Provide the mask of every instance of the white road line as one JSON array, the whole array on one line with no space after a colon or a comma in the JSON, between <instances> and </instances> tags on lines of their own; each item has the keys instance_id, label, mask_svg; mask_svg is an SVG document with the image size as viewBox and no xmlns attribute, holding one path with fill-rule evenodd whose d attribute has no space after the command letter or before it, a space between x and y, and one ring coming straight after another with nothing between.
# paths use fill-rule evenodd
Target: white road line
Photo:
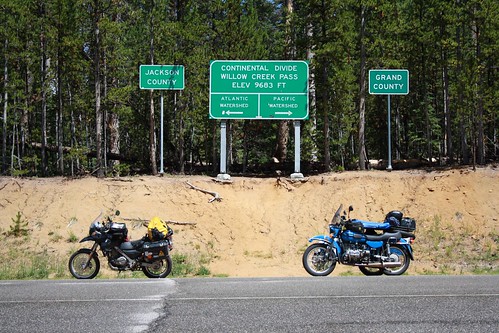
<instances>
[{"instance_id":1,"label":"white road line","mask_svg":"<svg viewBox=\"0 0 499 333\"><path fill-rule=\"evenodd\" d=\"M350 298L354 299L365 298L413 298L417 297L422 298L422 297L429 298L455 298L464 297L468 298L479 297L499 297L499 294L444 294L440 295L364 295L324 296L276 296L253 296L231 297L202 297L168 298L167 301L189 301L212 300L280 300L297 299L295 300L304 299L343 299Z\"/></svg>"},{"instance_id":2,"label":"white road line","mask_svg":"<svg viewBox=\"0 0 499 333\"><path fill-rule=\"evenodd\" d=\"M0 304L16 304L41 303L39 304L46 303L83 303L88 302L86 303L99 302L141 302L162 301L162 297L155 296L150 298L126 299L86 299L80 300L76 299L70 300L57 299L51 300L23 300L15 301L17 300L5 301L0 301Z\"/></svg>"}]
</instances>

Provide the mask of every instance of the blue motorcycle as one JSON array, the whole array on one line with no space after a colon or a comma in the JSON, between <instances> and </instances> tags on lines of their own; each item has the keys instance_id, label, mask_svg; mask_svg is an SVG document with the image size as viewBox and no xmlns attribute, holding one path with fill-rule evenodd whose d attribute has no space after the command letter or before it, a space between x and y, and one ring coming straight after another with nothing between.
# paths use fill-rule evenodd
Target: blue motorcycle
<instances>
[{"instance_id":1,"label":"blue motorcycle","mask_svg":"<svg viewBox=\"0 0 499 333\"><path fill-rule=\"evenodd\" d=\"M349 215L353 209L350 205L348 217L344 211L341 216L342 206L341 204L329 224L329 235L318 235L310 238L308 242L314 242L304 252L302 261L306 271L313 276L328 276L335 268L337 263L358 267L364 275L400 275L406 272L413 257L412 244L414 240L415 220L408 218L403 219L402 213L395 211L390 212L384 222L380 223L350 219Z\"/></svg>"}]
</instances>

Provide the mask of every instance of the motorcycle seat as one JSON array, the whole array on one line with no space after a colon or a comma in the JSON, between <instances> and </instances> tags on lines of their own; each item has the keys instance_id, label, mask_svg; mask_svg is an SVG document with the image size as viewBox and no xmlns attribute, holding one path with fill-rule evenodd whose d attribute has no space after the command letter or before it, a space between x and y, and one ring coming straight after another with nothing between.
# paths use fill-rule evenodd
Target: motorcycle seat
<instances>
[{"instance_id":1,"label":"motorcycle seat","mask_svg":"<svg viewBox=\"0 0 499 333\"><path fill-rule=\"evenodd\" d=\"M402 238L402 236L400 232L397 232L393 233L385 233L381 235L367 235L365 236L367 240L374 241L385 241L391 239L389 238L394 238L398 240L401 238Z\"/></svg>"},{"instance_id":2,"label":"motorcycle seat","mask_svg":"<svg viewBox=\"0 0 499 333\"><path fill-rule=\"evenodd\" d=\"M143 246L144 242L143 240L137 240L135 241L125 242L120 245L120 249L125 250L133 250L141 248Z\"/></svg>"},{"instance_id":3,"label":"motorcycle seat","mask_svg":"<svg viewBox=\"0 0 499 333\"><path fill-rule=\"evenodd\" d=\"M387 230L392 227L391 226L389 223L381 222L376 222L366 221L355 219L351 221L361 222L363 225L365 229L385 230Z\"/></svg>"}]
</instances>

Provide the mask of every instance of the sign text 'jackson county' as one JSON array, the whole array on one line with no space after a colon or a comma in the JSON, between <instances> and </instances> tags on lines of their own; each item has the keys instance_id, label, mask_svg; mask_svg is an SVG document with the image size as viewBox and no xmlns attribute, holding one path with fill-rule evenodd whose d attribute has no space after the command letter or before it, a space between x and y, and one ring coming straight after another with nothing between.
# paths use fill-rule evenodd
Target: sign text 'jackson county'
<instances>
[{"instance_id":1,"label":"sign text 'jackson county'","mask_svg":"<svg viewBox=\"0 0 499 333\"><path fill-rule=\"evenodd\" d=\"M140 89L169 90L183 90L185 84L184 65L140 65L139 77Z\"/></svg>"}]
</instances>

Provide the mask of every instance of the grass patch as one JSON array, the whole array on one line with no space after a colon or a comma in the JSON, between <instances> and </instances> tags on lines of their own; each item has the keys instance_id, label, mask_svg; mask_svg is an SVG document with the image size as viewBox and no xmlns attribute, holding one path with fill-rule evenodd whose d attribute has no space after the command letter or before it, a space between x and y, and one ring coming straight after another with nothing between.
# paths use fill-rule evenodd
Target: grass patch
<instances>
[{"instance_id":1,"label":"grass patch","mask_svg":"<svg viewBox=\"0 0 499 333\"><path fill-rule=\"evenodd\" d=\"M453 220L445 220L437 215L425 221L421 221L420 227L417 231L417 237L414 245L415 257L416 261L430 263L427 267L417 272L424 275L429 274L439 274L443 275L456 274L498 274L497 271L498 256L497 252L499 241L496 230L489 231L479 226L466 221L461 213L457 212Z\"/></svg>"},{"instance_id":2,"label":"grass patch","mask_svg":"<svg viewBox=\"0 0 499 333\"><path fill-rule=\"evenodd\" d=\"M78 236L77 236L71 231L69 234L68 239L67 237L67 242L70 243L77 243L79 240Z\"/></svg>"},{"instance_id":3,"label":"grass patch","mask_svg":"<svg viewBox=\"0 0 499 333\"><path fill-rule=\"evenodd\" d=\"M272 252L264 253L266 252L260 251L254 251L252 252L245 250L243 254L246 256L251 257L263 259L272 259L273 257L273 256Z\"/></svg>"},{"instance_id":4,"label":"grass patch","mask_svg":"<svg viewBox=\"0 0 499 333\"><path fill-rule=\"evenodd\" d=\"M3 258L7 259L0 264L0 280L37 279L48 279L69 278L69 272L67 268L67 262L45 252L41 253L35 253L23 252L21 258L17 252L11 251Z\"/></svg>"},{"instance_id":5,"label":"grass patch","mask_svg":"<svg viewBox=\"0 0 499 333\"><path fill-rule=\"evenodd\" d=\"M63 236L62 236L56 232L49 232L48 234L50 237L50 242L56 243L63 239Z\"/></svg>"},{"instance_id":6,"label":"grass patch","mask_svg":"<svg viewBox=\"0 0 499 333\"><path fill-rule=\"evenodd\" d=\"M171 256L172 260L172 270L171 277L177 277L200 276L210 276L211 272L205 265L209 263L210 257L206 255L201 255L198 257L190 256L183 254L176 253Z\"/></svg>"},{"instance_id":7,"label":"grass patch","mask_svg":"<svg viewBox=\"0 0 499 333\"><path fill-rule=\"evenodd\" d=\"M21 253L16 250L12 249L3 254L3 259L0 263L0 280L29 280L52 279L71 279L73 278L69 271L67 266L70 255L65 256L61 256L47 252L37 253L26 251ZM171 278L174 277L211 276L211 272L207 266L210 260L208 255L191 256L184 254L176 253L172 255L172 273L167 277ZM130 278L145 278L145 275L140 271L125 271L120 273L106 269L107 260L100 256L101 266L101 270L96 278L100 278L104 279L111 278L125 279Z\"/></svg>"},{"instance_id":8,"label":"grass patch","mask_svg":"<svg viewBox=\"0 0 499 333\"><path fill-rule=\"evenodd\" d=\"M362 275L359 273L360 271L355 272L350 269L346 269L348 270L339 273L338 276L344 276L342 277L349 276L355 276Z\"/></svg>"}]
</instances>

